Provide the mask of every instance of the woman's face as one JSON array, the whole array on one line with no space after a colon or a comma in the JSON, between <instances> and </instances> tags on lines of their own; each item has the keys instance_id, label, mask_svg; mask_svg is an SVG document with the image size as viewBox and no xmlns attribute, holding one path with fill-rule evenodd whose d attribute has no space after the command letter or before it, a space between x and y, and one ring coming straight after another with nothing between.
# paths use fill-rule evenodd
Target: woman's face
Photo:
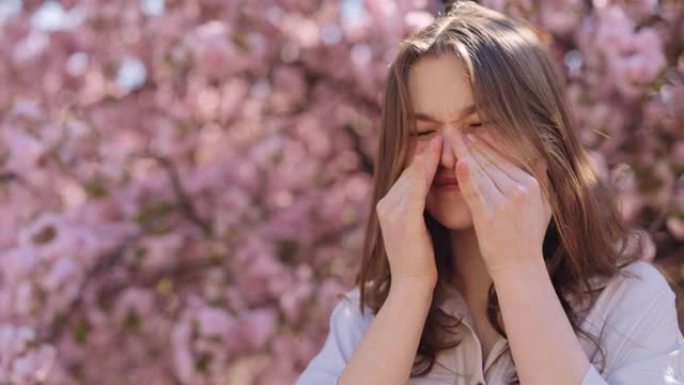
<instances>
[{"instance_id":1,"label":"woman's face","mask_svg":"<svg viewBox=\"0 0 684 385\"><path fill-rule=\"evenodd\" d=\"M407 160L412 159L414 153L436 135L443 135L444 138L440 160L435 177L446 176L455 178L455 165L457 160L452 151L445 134L447 130L459 130L463 132L480 131L486 127L480 123L487 123L472 106L474 102L465 67L456 55L442 55L438 57L426 57L421 59L411 68L408 81L409 93L416 118L415 131L409 138L409 152ZM460 230L472 227L471 213L459 190L439 188L432 185L426 199L426 208L429 214L445 227L454 230Z\"/></svg>"}]
</instances>

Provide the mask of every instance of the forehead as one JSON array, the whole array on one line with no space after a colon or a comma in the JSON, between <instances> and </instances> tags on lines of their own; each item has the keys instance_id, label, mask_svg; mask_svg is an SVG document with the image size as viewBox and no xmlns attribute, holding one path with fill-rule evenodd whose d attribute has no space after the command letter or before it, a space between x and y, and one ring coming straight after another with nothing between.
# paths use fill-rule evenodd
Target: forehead
<instances>
[{"instance_id":1,"label":"forehead","mask_svg":"<svg viewBox=\"0 0 684 385\"><path fill-rule=\"evenodd\" d=\"M456 55L447 54L434 57L424 57L414 64L409 72L408 87L412 106L415 112L427 114L443 122L452 121L456 119L459 112L466 107L474 104L471 87L465 67Z\"/></svg>"}]
</instances>

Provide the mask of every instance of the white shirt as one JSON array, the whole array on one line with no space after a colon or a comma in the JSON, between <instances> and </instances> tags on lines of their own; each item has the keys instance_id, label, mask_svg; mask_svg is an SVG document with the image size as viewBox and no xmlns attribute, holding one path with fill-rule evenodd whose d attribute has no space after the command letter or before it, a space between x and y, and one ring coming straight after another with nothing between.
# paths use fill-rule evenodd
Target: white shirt
<instances>
[{"instance_id":1,"label":"white shirt","mask_svg":"<svg viewBox=\"0 0 684 385\"><path fill-rule=\"evenodd\" d=\"M600 357L594 344L578 333L578 338L592 364L584 375L581 385L663 385L684 384L684 339L678 325L674 293L661 273L650 263L638 260L622 269L637 276L627 277L617 274L605 282L605 287L589 311L580 314L581 328L599 337L598 341L606 353L605 372L598 373ZM495 360L507 346L507 340L502 337L496 342L483 365L481 344L473 329L473 319L460 293L452 286L447 286L448 295L438 303L439 308L459 318L464 317L460 327L467 336L458 346L439 352L432 370L424 377L409 378L408 385L502 385L507 383L515 371L509 350ZM330 317L329 333L321 350L312 360L294 385L335 385L375 316L367 307L362 314L359 310L359 292L357 287L346 293L344 298L336 304ZM573 307L577 309L581 304L569 297ZM599 280L592 280L595 285Z\"/></svg>"}]
</instances>

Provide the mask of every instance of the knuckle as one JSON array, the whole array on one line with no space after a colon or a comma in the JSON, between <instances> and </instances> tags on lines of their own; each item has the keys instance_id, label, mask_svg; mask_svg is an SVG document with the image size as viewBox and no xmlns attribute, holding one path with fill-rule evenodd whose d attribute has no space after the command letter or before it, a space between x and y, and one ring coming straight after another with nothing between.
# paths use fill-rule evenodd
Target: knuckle
<instances>
[{"instance_id":1,"label":"knuckle","mask_svg":"<svg viewBox=\"0 0 684 385\"><path fill-rule=\"evenodd\" d=\"M530 175L529 175L525 177L525 184L526 186L531 188L538 187L539 184L537 180L534 176Z\"/></svg>"},{"instance_id":2,"label":"knuckle","mask_svg":"<svg viewBox=\"0 0 684 385\"><path fill-rule=\"evenodd\" d=\"M515 182L510 184L506 184L503 188L503 192L508 196L512 196L517 190Z\"/></svg>"},{"instance_id":3,"label":"knuckle","mask_svg":"<svg viewBox=\"0 0 684 385\"><path fill-rule=\"evenodd\" d=\"M518 184L513 184L515 185L510 186L508 192L509 197L514 200L518 200L523 198L527 195L528 191L526 187Z\"/></svg>"}]
</instances>

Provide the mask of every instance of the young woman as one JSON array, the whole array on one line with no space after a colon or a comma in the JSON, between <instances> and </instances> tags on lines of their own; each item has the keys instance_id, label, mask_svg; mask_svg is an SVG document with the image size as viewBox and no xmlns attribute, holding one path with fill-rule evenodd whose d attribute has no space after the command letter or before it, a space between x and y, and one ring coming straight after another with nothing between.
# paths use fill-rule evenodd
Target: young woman
<instances>
[{"instance_id":1,"label":"young woman","mask_svg":"<svg viewBox=\"0 0 684 385\"><path fill-rule=\"evenodd\" d=\"M684 339L678 326L674 293L664 276L653 265L639 260L640 247L622 222L608 185L598 178L578 140L560 77L548 53L531 27L473 3L459 2L424 29L404 42L391 66L386 87L373 196L374 209L369 218L362 262L355 287L332 310L329 335L322 349L298 379L297 385L502 384L635 385L684 384Z\"/></svg>"}]
</instances>

